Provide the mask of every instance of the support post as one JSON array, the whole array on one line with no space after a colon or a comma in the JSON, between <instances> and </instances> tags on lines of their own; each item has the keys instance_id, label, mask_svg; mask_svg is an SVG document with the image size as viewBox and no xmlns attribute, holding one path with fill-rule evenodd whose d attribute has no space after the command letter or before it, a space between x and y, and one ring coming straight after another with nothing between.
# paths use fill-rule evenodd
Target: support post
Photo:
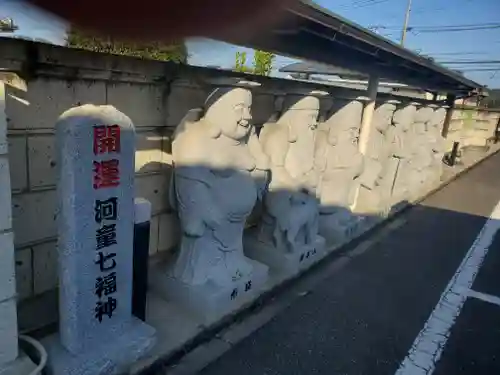
<instances>
[{"instance_id":1,"label":"support post","mask_svg":"<svg viewBox=\"0 0 500 375\"><path fill-rule=\"evenodd\" d=\"M133 256L133 281L132 304L132 314L142 321L145 321L146 315L146 303L147 291L148 269L149 248L150 234L151 204L149 201L143 198L135 198L134 205L135 216L134 225Z\"/></svg>"},{"instance_id":2,"label":"support post","mask_svg":"<svg viewBox=\"0 0 500 375\"><path fill-rule=\"evenodd\" d=\"M368 100L365 104L363 110L360 130L358 143L359 151L362 155L365 155L367 148L371 131L373 114L374 114L379 82L379 76L371 75L368 82L367 93ZM355 192L353 202L349 209L354 210L356 209L359 195L360 187L358 186Z\"/></svg>"},{"instance_id":3,"label":"support post","mask_svg":"<svg viewBox=\"0 0 500 375\"><path fill-rule=\"evenodd\" d=\"M447 112L445 118L443 125L442 134L443 138L447 138L448 133L454 109L455 102L456 98L456 94L448 94L447 97L446 103L448 106Z\"/></svg>"},{"instance_id":4,"label":"support post","mask_svg":"<svg viewBox=\"0 0 500 375\"><path fill-rule=\"evenodd\" d=\"M366 102L363 110L361 127L360 131L359 140L359 150L361 154L365 155L370 134L373 115L374 113L376 100L378 89L379 77L373 75L369 77L367 92L368 101Z\"/></svg>"},{"instance_id":5,"label":"support post","mask_svg":"<svg viewBox=\"0 0 500 375\"><path fill-rule=\"evenodd\" d=\"M458 156L459 150L459 142L454 142L453 147L451 152L447 154L445 154L443 161L446 165L450 166L454 166L456 164L456 160Z\"/></svg>"}]
</instances>

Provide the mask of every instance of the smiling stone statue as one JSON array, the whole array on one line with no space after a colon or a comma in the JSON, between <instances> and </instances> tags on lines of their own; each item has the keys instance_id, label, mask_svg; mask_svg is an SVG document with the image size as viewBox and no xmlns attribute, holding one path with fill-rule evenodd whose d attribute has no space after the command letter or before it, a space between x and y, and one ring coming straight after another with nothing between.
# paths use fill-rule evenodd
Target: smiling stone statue
<instances>
[{"instance_id":1,"label":"smiling stone statue","mask_svg":"<svg viewBox=\"0 0 500 375\"><path fill-rule=\"evenodd\" d=\"M242 236L246 218L250 213L261 191L250 173L260 171L263 176L268 169L268 158L262 153L251 120L250 108L252 101L251 91L243 87L215 89L206 100L206 110L203 118L195 122L185 121L176 129L172 150L175 165L174 194L173 204L177 207L183 231L180 254L174 269L174 276L187 283L202 284L211 281L217 284L225 285L252 273L252 265L243 254L242 243Z\"/></svg>"},{"instance_id":2,"label":"smiling stone statue","mask_svg":"<svg viewBox=\"0 0 500 375\"><path fill-rule=\"evenodd\" d=\"M174 170L170 192L171 203L178 213L182 231L179 253L173 267L167 265L167 279L158 281L168 298L179 300L210 322L229 312L251 296L265 283L267 276L267 267L246 257L243 252L242 238L246 220L266 185L268 173L268 158L261 150L251 119L252 95L247 82L240 82L235 86L218 87L208 96L204 109L190 110L176 130L172 147Z\"/></svg>"}]
</instances>

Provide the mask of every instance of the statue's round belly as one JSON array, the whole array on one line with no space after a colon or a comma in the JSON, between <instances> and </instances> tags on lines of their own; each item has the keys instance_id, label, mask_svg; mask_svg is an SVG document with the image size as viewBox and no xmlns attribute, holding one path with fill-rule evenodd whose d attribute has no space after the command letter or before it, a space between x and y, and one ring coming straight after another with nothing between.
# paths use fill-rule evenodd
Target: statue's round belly
<instances>
[{"instance_id":1,"label":"statue's round belly","mask_svg":"<svg viewBox=\"0 0 500 375\"><path fill-rule=\"evenodd\" d=\"M241 220L245 220L247 215L251 212L257 198L257 191L254 182L249 174L245 172L237 171L226 177L216 177L213 185L215 198L217 201L223 212L225 212L230 220L241 218Z\"/></svg>"}]
</instances>

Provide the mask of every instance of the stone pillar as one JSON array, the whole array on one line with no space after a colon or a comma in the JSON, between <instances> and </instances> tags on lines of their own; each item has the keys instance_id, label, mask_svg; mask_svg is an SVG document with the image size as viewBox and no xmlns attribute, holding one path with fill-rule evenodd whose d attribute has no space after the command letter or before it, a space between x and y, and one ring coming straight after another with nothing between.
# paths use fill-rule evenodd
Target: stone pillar
<instances>
[{"instance_id":1,"label":"stone pillar","mask_svg":"<svg viewBox=\"0 0 500 375\"><path fill-rule=\"evenodd\" d=\"M59 307L60 315L59 334L46 339L45 344L49 353L49 367L54 375L73 374L115 374L123 371L154 345L154 329L132 316L131 307L134 212L134 190L135 131L130 119L111 106L86 105L68 110L59 119L56 125L56 137L58 156L58 179L59 219L58 230L59 271Z\"/></svg>"},{"instance_id":2,"label":"stone pillar","mask_svg":"<svg viewBox=\"0 0 500 375\"><path fill-rule=\"evenodd\" d=\"M17 313L16 302L16 290L14 244L12 228L11 195L7 137L7 125L5 107L5 83L0 80L0 375L20 375L29 374L34 367L28 357L18 351Z\"/></svg>"}]
</instances>

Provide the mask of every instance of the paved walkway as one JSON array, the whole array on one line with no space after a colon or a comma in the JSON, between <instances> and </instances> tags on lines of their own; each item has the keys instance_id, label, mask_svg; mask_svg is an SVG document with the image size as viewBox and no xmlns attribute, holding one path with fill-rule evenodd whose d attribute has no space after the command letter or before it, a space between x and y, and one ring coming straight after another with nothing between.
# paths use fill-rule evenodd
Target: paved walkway
<instances>
[{"instance_id":1,"label":"paved walkway","mask_svg":"<svg viewBox=\"0 0 500 375\"><path fill-rule=\"evenodd\" d=\"M234 345L217 360L201 371L200 375L225 375L364 374L375 375L454 374L500 374L500 236L496 232L500 225L500 207L495 209L500 199L500 154L497 154L427 199L408 213L399 227L357 256L350 257L348 264L327 276L307 294L297 299L253 334Z\"/></svg>"}]
</instances>

